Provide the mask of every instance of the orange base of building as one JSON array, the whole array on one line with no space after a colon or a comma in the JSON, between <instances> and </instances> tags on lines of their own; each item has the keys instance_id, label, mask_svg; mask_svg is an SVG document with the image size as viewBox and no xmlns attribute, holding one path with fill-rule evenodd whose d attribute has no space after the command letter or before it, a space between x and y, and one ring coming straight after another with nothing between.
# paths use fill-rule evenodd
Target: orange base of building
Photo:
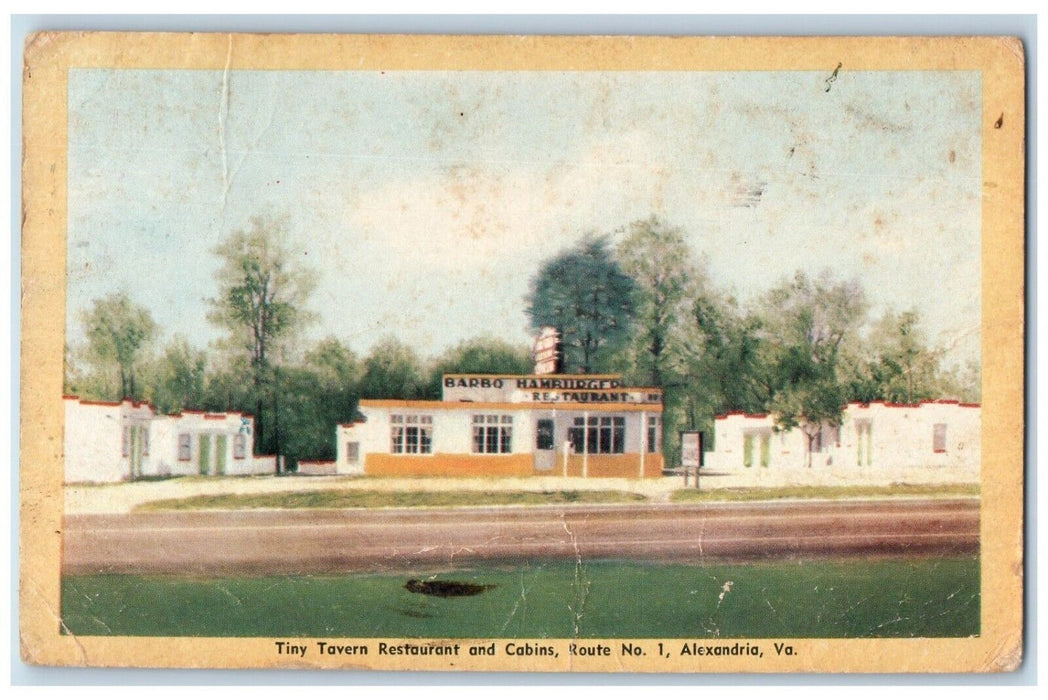
<instances>
[{"instance_id":1,"label":"orange base of building","mask_svg":"<svg viewBox=\"0 0 1048 700\"><path fill-rule=\"evenodd\" d=\"M563 476L597 478L656 478L662 476L663 460L661 454L645 454L642 461L640 454L600 455L570 455L565 466L564 456L558 455L553 470L536 471L534 456L529 454L497 455L448 454L408 455L368 454L365 459L365 474L371 476L410 477L500 477Z\"/></svg>"}]
</instances>

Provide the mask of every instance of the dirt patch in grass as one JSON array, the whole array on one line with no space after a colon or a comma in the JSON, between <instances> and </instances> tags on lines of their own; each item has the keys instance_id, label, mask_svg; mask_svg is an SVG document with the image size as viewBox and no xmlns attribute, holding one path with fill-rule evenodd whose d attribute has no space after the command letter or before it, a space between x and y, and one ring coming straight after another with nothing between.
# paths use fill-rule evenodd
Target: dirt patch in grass
<instances>
[{"instance_id":1,"label":"dirt patch in grass","mask_svg":"<svg viewBox=\"0 0 1048 700\"><path fill-rule=\"evenodd\" d=\"M980 496L980 488L978 484L893 484L887 485L763 487L745 487L708 490L694 489L679 489L671 495L671 502L722 501L745 501L791 499L818 499L907 496L958 497Z\"/></svg>"},{"instance_id":2,"label":"dirt patch in grass","mask_svg":"<svg viewBox=\"0 0 1048 700\"><path fill-rule=\"evenodd\" d=\"M315 509L478 506L501 505L550 505L576 503L636 503L648 500L644 495L622 491L565 490L561 491L419 491L405 492L338 489L247 494L216 494L150 501L136 507L135 511L188 510L210 509L214 510L265 509Z\"/></svg>"}]
</instances>

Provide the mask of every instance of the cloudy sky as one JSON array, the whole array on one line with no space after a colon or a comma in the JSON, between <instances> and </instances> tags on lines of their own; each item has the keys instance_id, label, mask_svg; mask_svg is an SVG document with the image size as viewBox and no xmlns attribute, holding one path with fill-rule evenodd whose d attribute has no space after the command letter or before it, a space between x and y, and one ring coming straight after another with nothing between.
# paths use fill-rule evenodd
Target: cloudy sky
<instances>
[{"instance_id":1,"label":"cloudy sky","mask_svg":"<svg viewBox=\"0 0 1048 700\"><path fill-rule=\"evenodd\" d=\"M589 231L610 233L652 213L683 229L697 255L706 255L714 282L748 300L799 268L814 273L829 267L864 284L875 316L888 308L920 310L934 342L954 348L953 360L978 359L980 311L980 77L972 72L842 72L827 92L826 72L726 73L424 72L165 71L75 69L69 76L68 333L74 343L83 337L79 313L97 297L121 290L149 309L166 334L182 333L202 347L222 333L206 321L207 298L215 294L216 245L255 215L288 218L294 255L316 273L317 289L309 303L321 318L309 337L338 336L360 354L391 333L429 354L481 333L528 342L523 296L539 264Z\"/></svg>"}]
</instances>

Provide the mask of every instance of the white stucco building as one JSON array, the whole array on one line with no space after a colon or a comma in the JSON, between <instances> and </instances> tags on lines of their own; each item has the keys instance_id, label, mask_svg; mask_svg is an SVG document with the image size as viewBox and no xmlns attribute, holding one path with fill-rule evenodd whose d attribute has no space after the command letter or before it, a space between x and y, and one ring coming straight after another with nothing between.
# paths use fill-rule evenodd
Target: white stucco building
<instances>
[{"instance_id":1,"label":"white stucco building","mask_svg":"<svg viewBox=\"0 0 1048 700\"><path fill-rule=\"evenodd\" d=\"M818 432L812 445L812 468L832 467L836 470L880 470L945 467L978 474L981 454L981 410L978 404L966 404L948 399L917 404L853 403L846 406L840 427L825 426ZM732 413L716 417L715 423L714 450L705 454L705 466L711 470L782 469L804 468L807 463L808 439L802 430L776 431L773 415Z\"/></svg>"},{"instance_id":2,"label":"white stucco building","mask_svg":"<svg viewBox=\"0 0 1048 700\"><path fill-rule=\"evenodd\" d=\"M365 420L336 427L336 473L381 476L550 476L652 478L662 477L661 431L662 395L660 389L625 387L618 375L444 375L442 401L362 400L358 407Z\"/></svg>"},{"instance_id":3,"label":"white stucco building","mask_svg":"<svg viewBox=\"0 0 1048 700\"><path fill-rule=\"evenodd\" d=\"M150 404L132 401L110 402L82 400L75 396L64 396L63 400L65 411L64 453L66 482L119 482L142 478L190 475L239 475L273 473L275 466L274 458L253 456L253 417L239 413L209 413L188 410L176 415L158 415Z\"/></svg>"}]
</instances>

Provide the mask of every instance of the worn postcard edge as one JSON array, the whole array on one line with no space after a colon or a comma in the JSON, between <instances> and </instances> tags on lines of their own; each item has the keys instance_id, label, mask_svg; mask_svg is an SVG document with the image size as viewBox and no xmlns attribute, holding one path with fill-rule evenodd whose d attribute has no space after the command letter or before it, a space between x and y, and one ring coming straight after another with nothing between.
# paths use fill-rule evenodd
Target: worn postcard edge
<instances>
[{"instance_id":1,"label":"worn postcard edge","mask_svg":"<svg viewBox=\"0 0 1048 700\"><path fill-rule=\"evenodd\" d=\"M1007 671L1019 667L1022 651L1024 339L1024 53L1020 40L1004 37L932 38L850 37L846 38L546 37L72 33L39 33L27 39L23 71L23 164L21 326L19 639L22 658L32 664L129 667L234 668L293 667L286 659L274 657L272 639L83 637L62 633L59 601L62 516L62 392L66 262L66 76L72 67L200 69L407 70L733 71L776 70L890 70L973 70L982 72L982 297L983 445L981 508L981 635L963 639L795 639L796 656L761 659L721 658L696 665L648 658L571 659L461 658L457 659L374 657L363 663L321 657L300 661L297 667L501 671L758 672L956 672Z\"/></svg>"}]
</instances>

